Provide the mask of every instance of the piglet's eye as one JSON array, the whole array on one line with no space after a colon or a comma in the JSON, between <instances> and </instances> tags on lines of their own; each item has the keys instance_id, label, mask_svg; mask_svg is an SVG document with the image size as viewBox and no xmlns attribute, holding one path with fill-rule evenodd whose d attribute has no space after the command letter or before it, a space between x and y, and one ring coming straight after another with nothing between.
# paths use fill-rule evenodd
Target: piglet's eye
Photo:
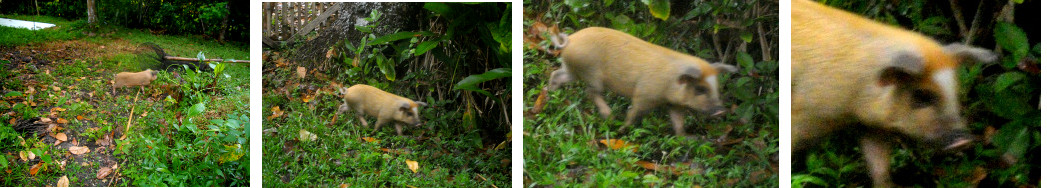
<instances>
[{"instance_id":1,"label":"piglet's eye","mask_svg":"<svg viewBox=\"0 0 1047 188\"><path fill-rule=\"evenodd\" d=\"M707 88L703 86L699 86L695 87L695 92L700 95L702 94L706 94L708 92L708 88Z\"/></svg>"},{"instance_id":2,"label":"piglet's eye","mask_svg":"<svg viewBox=\"0 0 1047 188\"><path fill-rule=\"evenodd\" d=\"M938 98L933 92L926 90L916 90L913 94L913 102L912 104L913 108L920 108L927 107L932 105L936 102Z\"/></svg>"}]
</instances>

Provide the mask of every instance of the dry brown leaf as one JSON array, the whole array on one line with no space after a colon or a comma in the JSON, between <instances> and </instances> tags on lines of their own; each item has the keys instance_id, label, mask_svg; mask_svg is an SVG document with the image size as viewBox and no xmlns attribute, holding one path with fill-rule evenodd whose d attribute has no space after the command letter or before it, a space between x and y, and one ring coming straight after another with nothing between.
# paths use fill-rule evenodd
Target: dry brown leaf
<instances>
[{"instance_id":1,"label":"dry brown leaf","mask_svg":"<svg viewBox=\"0 0 1047 188\"><path fill-rule=\"evenodd\" d=\"M67 110L65 109L60 107L56 107L51 109L52 111L63 112Z\"/></svg>"},{"instance_id":2,"label":"dry brown leaf","mask_svg":"<svg viewBox=\"0 0 1047 188\"><path fill-rule=\"evenodd\" d=\"M417 161L407 160L405 161L408 167L412 172L417 173L417 169L419 168L419 165Z\"/></svg>"},{"instance_id":3,"label":"dry brown leaf","mask_svg":"<svg viewBox=\"0 0 1047 188\"><path fill-rule=\"evenodd\" d=\"M56 122L59 124L65 124L69 123L69 121L63 118L58 118L58 120Z\"/></svg>"},{"instance_id":4,"label":"dry brown leaf","mask_svg":"<svg viewBox=\"0 0 1047 188\"><path fill-rule=\"evenodd\" d=\"M26 152L27 153L26 151L20 151L19 154L19 156L22 161L26 161L28 160L27 156Z\"/></svg>"},{"instance_id":5,"label":"dry brown leaf","mask_svg":"<svg viewBox=\"0 0 1047 188\"><path fill-rule=\"evenodd\" d=\"M308 103L309 102L315 98L315 95L304 95L302 99L302 100L304 103Z\"/></svg>"},{"instance_id":6,"label":"dry brown leaf","mask_svg":"<svg viewBox=\"0 0 1047 188\"><path fill-rule=\"evenodd\" d=\"M646 161L637 161L636 164L644 168L649 170L656 171L658 170L659 165L656 164L652 162Z\"/></svg>"},{"instance_id":7,"label":"dry brown leaf","mask_svg":"<svg viewBox=\"0 0 1047 188\"><path fill-rule=\"evenodd\" d=\"M55 136L56 139L60 141L68 141L67 135L64 133L57 133Z\"/></svg>"},{"instance_id":8,"label":"dry brown leaf","mask_svg":"<svg viewBox=\"0 0 1047 188\"><path fill-rule=\"evenodd\" d=\"M97 172L96 177L98 179L103 179L107 176L112 172L112 169L109 167L103 167Z\"/></svg>"},{"instance_id":9,"label":"dry brown leaf","mask_svg":"<svg viewBox=\"0 0 1047 188\"><path fill-rule=\"evenodd\" d=\"M43 162L42 162L35 164L30 170L30 175L34 176L38 173L41 166L42 166Z\"/></svg>"},{"instance_id":10,"label":"dry brown leaf","mask_svg":"<svg viewBox=\"0 0 1047 188\"><path fill-rule=\"evenodd\" d=\"M82 115L79 115L75 118L79 121L82 121L84 119Z\"/></svg>"},{"instance_id":11,"label":"dry brown leaf","mask_svg":"<svg viewBox=\"0 0 1047 188\"><path fill-rule=\"evenodd\" d=\"M68 176L62 176L58 181L56 185L56 187L69 187L69 181L67 177Z\"/></svg>"},{"instance_id":12,"label":"dry brown leaf","mask_svg":"<svg viewBox=\"0 0 1047 188\"><path fill-rule=\"evenodd\" d=\"M54 121L50 118L42 118L37 122L43 124L47 124L52 122Z\"/></svg>"},{"instance_id":13,"label":"dry brown leaf","mask_svg":"<svg viewBox=\"0 0 1047 188\"><path fill-rule=\"evenodd\" d=\"M26 152L28 156L29 161L30 160L34 160L36 156L37 155L33 152L29 151Z\"/></svg>"},{"instance_id":14,"label":"dry brown leaf","mask_svg":"<svg viewBox=\"0 0 1047 188\"><path fill-rule=\"evenodd\" d=\"M75 155L79 155L90 152L90 149L87 147L74 146L69 148L70 152Z\"/></svg>"},{"instance_id":15,"label":"dry brown leaf","mask_svg":"<svg viewBox=\"0 0 1047 188\"><path fill-rule=\"evenodd\" d=\"M297 76L300 78L304 78L307 74L307 69L303 67L298 67L297 70Z\"/></svg>"}]
</instances>

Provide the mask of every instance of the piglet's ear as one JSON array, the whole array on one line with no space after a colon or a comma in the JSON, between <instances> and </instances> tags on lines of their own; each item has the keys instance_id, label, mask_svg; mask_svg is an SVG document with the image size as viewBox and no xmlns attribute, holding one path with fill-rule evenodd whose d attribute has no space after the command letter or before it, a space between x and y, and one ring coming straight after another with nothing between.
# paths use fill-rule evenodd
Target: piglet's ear
<instances>
[{"instance_id":1,"label":"piglet's ear","mask_svg":"<svg viewBox=\"0 0 1047 188\"><path fill-rule=\"evenodd\" d=\"M916 77L924 71L924 63L923 58L912 52L907 51L903 51L895 54L890 60L885 68L881 72L879 78L879 85L884 86L900 84L911 84L915 81Z\"/></svg>"},{"instance_id":2,"label":"piglet's ear","mask_svg":"<svg viewBox=\"0 0 1047 188\"><path fill-rule=\"evenodd\" d=\"M428 104L424 102L420 101L416 101L414 102L420 106L420 107L424 107L428 106Z\"/></svg>"},{"instance_id":3,"label":"piglet's ear","mask_svg":"<svg viewBox=\"0 0 1047 188\"><path fill-rule=\"evenodd\" d=\"M697 67L693 66L687 66L683 68L683 70L678 77L678 84L681 84L694 83L701 79L702 75L700 74L702 74L701 70Z\"/></svg>"},{"instance_id":4,"label":"piglet's ear","mask_svg":"<svg viewBox=\"0 0 1047 188\"><path fill-rule=\"evenodd\" d=\"M407 111L409 111L411 107L410 108L410 104L407 102L402 102L400 106L400 110Z\"/></svg>"},{"instance_id":5,"label":"piglet's ear","mask_svg":"<svg viewBox=\"0 0 1047 188\"><path fill-rule=\"evenodd\" d=\"M954 43L944 47L944 52L956 58L961 61L971 60L982 63L987 63L996 61L998 57L995 53L989 50L977 47L975 47L958 43Z\"/></svg>"},{"instance_id":6,"label":"piglet's ear","mask_svg":"<svg viewBox=\"0 0 1047 188\"><path fill-rule=\"evenodd\" d=\"M719 71L724 72L736 73L738 70L739 69L735 66L722 63L712 63L714 64L710 64L714 67Z\"/></svg>"}]
</instances>

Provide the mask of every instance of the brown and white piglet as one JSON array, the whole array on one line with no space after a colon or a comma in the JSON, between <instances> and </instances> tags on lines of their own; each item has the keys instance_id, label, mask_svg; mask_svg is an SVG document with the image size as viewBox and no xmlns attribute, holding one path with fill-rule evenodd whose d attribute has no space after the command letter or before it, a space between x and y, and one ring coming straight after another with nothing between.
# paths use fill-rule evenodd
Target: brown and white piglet
<instances>
[{"instance_id":1,"label":"brown and white piglet","mask_svg":"<svg viewBox=\"0 0 1047 188\"><path fill-rule=\"evenodd\" d=\"M653 44L617 30L599 27L591 27L580 30L569 36L562 34L552 37L556 47L561 48L562 68L551 73L547 90L556 90L564 84L576 80L580 80L588 85L587 93L597 107L601 116L607 119L610 115L610 109L603 97L603 91L609 90L618 95L630 98L632 103L626 115L625 124L619 128L617 132L622 132L635 121L639 121L650 109L665 106L669 107L670 117L676 134L681 136L685 135L683 124L688 111L695 110L707 112L716 115L722 114L726 111L720 99L717 76L723 72L736 72L735 66L718 63L711 64L702 59Z\"/></svg>"},{"instance_id":2,"label":"brown and white piglet","mask_svg":"<svg viewBox=\"0 0 1047 188\"><path fill-rule=\"evenodd\" d=\"M960 63L969 60L985 62L994 61L997 57L989 50L959 44L943 45L918 33L876 22L851 13L806 0L792 0L792 97L791 114L793 151L802 150L806 147L818 143L819 138L835 134L843 130L864 130L858 133L863 154L868 165L875 187L891 186L889 169L891 148L882 133L893 133L924 142L944 150L961 149L971 144L974 139L961 116L958 91L957 73Z\"/></svg>"},{"instance_id":3,"label":"brown and white piglet","mask_svg":"<svg viewBox=\"0 0 1047 188\"><path fill-rule=\"evenodd\" d=\"M150 84L150 83L157 78L157 72L148 68L147 70L139 72L121 72L115 75L113 86L113 91L115 95L115 89L124 87L139 86L146 86Z\"/></svg>"},{"instance_id":4,"label":"brown and white piglet","mask_svg":"<svg viewBox=\"0 0 1047 188\"><path fill-rule=\"evenodd\" d=\"M427 103L416 101L383 91L377 88L368 85L359 84L346 88L340 88L339 91L342 95L344 103L340 106L339 111L341 113L351 110L355 111L357 117L365 128L369 125L364 118L364 114L375 117L377 120L374 127L375 131L382 125L388 122L393 122L398 135L402 135L402 129L401 124L418 126L422 124L422 120L419 113L419 108L427 106Z\"/></svg>"}]
</instances>

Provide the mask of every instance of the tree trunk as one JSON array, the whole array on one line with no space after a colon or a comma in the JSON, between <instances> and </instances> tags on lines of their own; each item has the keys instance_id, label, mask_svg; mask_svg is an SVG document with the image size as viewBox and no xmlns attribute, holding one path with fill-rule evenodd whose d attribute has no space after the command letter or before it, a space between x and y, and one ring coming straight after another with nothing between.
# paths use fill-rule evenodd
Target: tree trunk
<instances>
[{"instance_id":1,"label":"tree trunk","mask_svg":"<svg viewBox=\"0 0 1047 188\"><path fill-rule=\"evenodd\" d=\"M220 28L221 29L219 35L218 40L220 43L224 43L224 39L226 32L228 29L228 24L229 18L232 12L230 4L233 3L229 0L226 5L227 12L223 19L222 24Z\"/></svg>"},{"instance_id":2,"label":"tree trunk","mask_svg":"<svg viewBox=\"0 0 1047 188\"><path fill-rule=\"evenodd\" d=\"M365 3L343 3L340 9L332 16L335 17L333 23L317 31L318 35L313 39L305 41L299 41L304 44L297 48L297 52L292 59L304 66L311 67L319 67L329 48L339 42L347 40L357 45L364 33L357 31L355 27L361 19L370 16L371 10L379 10L382 14L381 18L375 22L385 27L379 27L374 29L374 35L379 36L393 33L396 28L400 31L412 31L418 29L417 16L423 11L422 7L423 3L403 3L385 2L379 3L367 2Z\"/></svg>"},{"instance_id":3,"label":"tree trunk","mask_svg":"<svg viewBox=\"0 0 1047 188\"><path fill-rule=\"evenodd\" d=\"M87 9L88 23L91 24L96 24L97 20L97 16L95 6L95 0L87 0Z\"/></svg>"}]
</instances>

